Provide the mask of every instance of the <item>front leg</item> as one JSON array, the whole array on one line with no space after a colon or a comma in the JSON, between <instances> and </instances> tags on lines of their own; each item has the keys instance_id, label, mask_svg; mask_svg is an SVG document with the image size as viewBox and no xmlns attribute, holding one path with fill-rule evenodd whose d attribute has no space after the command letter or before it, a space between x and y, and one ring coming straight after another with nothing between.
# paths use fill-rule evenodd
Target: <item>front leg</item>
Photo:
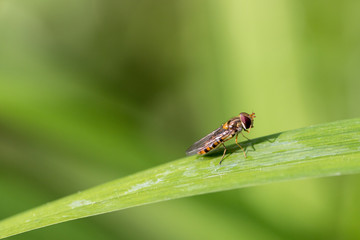
<instances>
[{"instance_id":1,"label":"front leg","mask_svg":"<svg viewBox=\"0 0 360 240\"><path fill-rule=\"evenodd\" d=\"M237 145L241 148L244 154L245 159L247 156L246 157L246 153L243 148L244 147L240 147L242 146L238 143L238 134L237 132L235 141Z\"/></svg>"},{"instance_id":2,"label":"front leg","mask_svg":"<svg viewBox=\"0 0 360 240\"><path fill-rule=\"evenodd\" d=\"M241 132L242 136L248 140L249 141L251 140L247 137Z\"/></svg>"}]
</instances>

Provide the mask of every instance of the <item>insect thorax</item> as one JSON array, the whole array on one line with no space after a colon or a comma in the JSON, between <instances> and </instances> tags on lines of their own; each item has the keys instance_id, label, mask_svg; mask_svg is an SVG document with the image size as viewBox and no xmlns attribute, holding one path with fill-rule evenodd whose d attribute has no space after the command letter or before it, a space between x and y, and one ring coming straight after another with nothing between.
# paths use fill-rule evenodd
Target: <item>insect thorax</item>
<instances>
[{"instance_id":1,"label":"insect thorax","mask_svg":"<svg viewBox=\"0 0 360 240\"><path fill-rule=\"evenodd\" d=\"M235 117L231 119L222 125L224 129L236 132L241 131L242 129L241 121L239 117Z\"/></svg>"}]
</instances>

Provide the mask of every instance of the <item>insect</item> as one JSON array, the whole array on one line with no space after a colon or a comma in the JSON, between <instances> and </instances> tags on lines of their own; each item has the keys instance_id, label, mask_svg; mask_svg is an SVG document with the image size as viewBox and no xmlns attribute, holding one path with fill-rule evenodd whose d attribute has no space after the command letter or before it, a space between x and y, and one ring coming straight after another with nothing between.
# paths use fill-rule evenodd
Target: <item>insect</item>
<instances>
[{"instance_id":1,"label":"insect","mask_svg":"<svg viewBox=\"0 0 360 240\"><path fill-rule=\"evenodd\" d=\"M250 129L254 127L253 122L255 117L255 113L250 114L243 112L237 116L232 118L220 126L220 127L201 139L196 142L186 150L186 154L189 155L197 154L201 155L205 154L214 149L219 145L223 145L224 151L221 159L219 163L221 165L227 150L224 144L227 141L236 136L235 143L242 149L244 153L246 159L246 154L244 150L238 142L238 134L240 133L246 138L241 131L244 130L247 132L250 132Z\"/></svg>"}]
</instances>

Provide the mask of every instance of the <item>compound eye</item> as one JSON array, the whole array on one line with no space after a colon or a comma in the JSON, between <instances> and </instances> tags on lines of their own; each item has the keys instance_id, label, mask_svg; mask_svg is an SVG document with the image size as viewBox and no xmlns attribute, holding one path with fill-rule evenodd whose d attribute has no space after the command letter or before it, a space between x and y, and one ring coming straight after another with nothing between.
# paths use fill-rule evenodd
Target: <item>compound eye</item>
<instances>
[{"instance_id":1,"label":"compound eye","mask_svg":"<svg viewBox=\"0 0 360 240\"><path fill-rule=\"evenodd\" d=\"M249 129L251 127L252 123L252 121L250 117L242 114L240 115L240 119L242 123L245 128L245 130Z\"/></svg>"}]
</instances>

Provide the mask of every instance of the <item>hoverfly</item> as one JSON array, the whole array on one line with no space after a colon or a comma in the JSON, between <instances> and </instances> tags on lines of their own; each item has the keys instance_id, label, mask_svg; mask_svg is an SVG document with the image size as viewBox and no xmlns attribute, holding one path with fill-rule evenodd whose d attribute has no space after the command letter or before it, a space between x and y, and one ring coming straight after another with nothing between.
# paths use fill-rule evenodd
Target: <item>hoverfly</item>
<instances>
[{"instance_id":1,"label":"hoverfly","mask_svg":"<svg viewBox=\"0 0 360 240\"><path fill-rule=\"evenodd\" d=\"M224 148L223 154L219 164L221 164L224 158L225 154L227 150L224 144L227 141L236 136L235 143L242 149L244 153L246 159L246 154L244 150L237 141L239 132L246 138L241 131L244 130L247 132L250 132L250 129L254 127L253 122L255 117L255 113L250 114L243 112L237 116L229 120L220 126L220 127L201 139L196 142L186 150L186 154L189 155L197 154L201 155L205 154L214 149L221 144Z\"/></svg>"}]
</instances>

